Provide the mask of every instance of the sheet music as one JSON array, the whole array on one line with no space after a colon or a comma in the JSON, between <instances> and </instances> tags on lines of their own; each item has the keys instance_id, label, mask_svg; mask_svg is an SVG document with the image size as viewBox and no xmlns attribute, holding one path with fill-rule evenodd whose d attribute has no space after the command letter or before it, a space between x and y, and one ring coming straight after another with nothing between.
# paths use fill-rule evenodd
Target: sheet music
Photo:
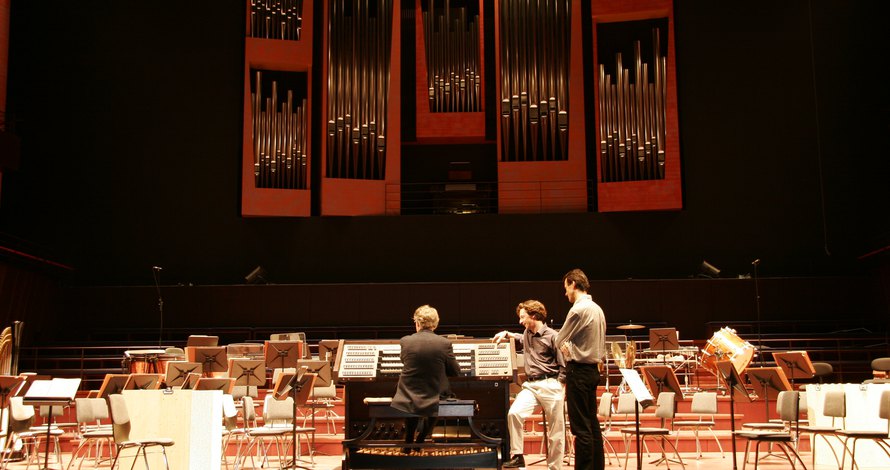
<instances>
[{"instance_id":1,"label":"sheet music","mask_svg":"<svg viewBox=\"0 0 890 470\"><path fill-rule=\"evenodd\" d=\"M619 369L626 383L630 388L639 404L645 408L654 404L655 400L643 382L638 372L632 369Z\"/></svg>"},{"instance_id":2,"label":"sheet music","mask_svg":"<svg viewBox=\"0 0 890 470\"><path fill-rule=\"evenodd\" d=\"M44 399L48 400L55 399L62 399L73 400L80 385L81 379L73 379L55 378L50 380L35 380L25 394L25 399L35 400Z\"/></svg>"}]
</instances>

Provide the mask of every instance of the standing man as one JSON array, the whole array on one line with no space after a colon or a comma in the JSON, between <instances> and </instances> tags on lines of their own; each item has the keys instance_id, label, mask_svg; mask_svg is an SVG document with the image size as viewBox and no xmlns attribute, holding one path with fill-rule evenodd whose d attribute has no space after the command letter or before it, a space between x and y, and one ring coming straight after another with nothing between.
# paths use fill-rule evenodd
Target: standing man
<instances>
[{"instance_id":1,"label":"standing man","mask_svg":"<svg viewBox=\"0 0 890 470\"><path fill-rule=\"evenodd\" d=\"M439 317L436 309L428 305L424 305L415 310L413 317L417 333L400 338L400 355L403 366L396 393L391 404L393 408L418 416L406 418L406 443L423 443L432 430L438 410L440 399L451 395L448 376L457 376L461 372L450 341L433 333L439 322Z\"/></svg>"},{"instance_id":2,"label":"standing man","mask_svg":"<svg viewBox=\"0 0 890 470\"><path fill-rule=\"evenodd\" d=\"M555 344L557 332L546 325L547 312L543 304L536 300L527 300L516 307L519 323L526 328L522 335L503 331L496 334L492 340L499 343L509 337L519 342L523 351L527 379L523 384L508 412L508 422L511 458L502 465L507 468L525 467L524 454L524 422L540 402L548 429L548 450L547 461L549 470L557 470L561 468L564 454L564 393L562 385L565 378L565 363Z\"/></svg>"},{"instance_id":3,"label":"standing man","mask_svg":"<svg viewBox=\"0 0 890 470\"><path fill-rule=\"evenodd\" d=\"M603 311L592 299L588 292L589 282L584 272L575 268L563 277L566 298L573 304L568 314L565 322L556 339L556 344L566 359L566 394L568 414L572 431L575 437L575 468L579 470L603 470L605 463L601 430L597 418L596 393L600 378L599 368L606 355L605 340L606 323Z\"/></svg>"}]
</instances>

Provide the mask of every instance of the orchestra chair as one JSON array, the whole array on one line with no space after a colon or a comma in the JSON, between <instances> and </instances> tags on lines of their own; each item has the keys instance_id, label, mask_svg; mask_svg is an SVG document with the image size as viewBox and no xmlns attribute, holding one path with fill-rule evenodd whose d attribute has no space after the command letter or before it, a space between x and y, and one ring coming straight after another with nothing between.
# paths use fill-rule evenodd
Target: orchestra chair
<instances>
[{"instance_id":1,"label":"orchestra chair","mask_svg":"<svg viewBox=\"0 0 890 470\"><path fill-rule=\"evenodd\" d=\"M670 440L671 429L664 427L639 427L639 431L636 426L623 428L619 431L625 436L625 448L626 452L624 469L626 470L629 459L629 454L630 442L634 442L638 435L640 439L640 444L644 444L648 437L659 442L661 447L661 457L657 462L664 461L669 468L669 460L667 454L667 446L671 446L679 464L685 469L685 465L682 460L677 448ZM661 392L658 396L655 416L662 419L662 425L667 420L673 420L676 408L675 403L675 392Z\"/></svg>"},{"instance_id":2,"label":"orchestra chair","mask_svg":"<svg viewBox=\"0 0 890 470\"><path fill-rule=\"evenodd\" d=\"M884 390L881 395L878 412L878 415L881 419L889 421L887 427L882 430L851 430L843 429L837 431L837 435L843 441L844 447L844 453L841 460L841 464L840 468L844 468L846 456L849 452L851 459L851 468L858 468L855 459L856 446L859 440L869 440L875 443L888 457L888 461L887 466L890 466L890 445L887 441L890 430L890 390ZM852 447L848 444L852 441Z\"/></svg>"},{"instance_id":3,"label":"orchestra chair","mask_svg":"<svg viewBox=\"0 0 890 470\"><path fill-rule=\"evenodd\" d=\"M872 379L865 380L863 383L890 383L890 357L875 358L871 363L871 367L876 377Z\"/></svg>"},{"instance_id":4,"label":"orchestra chair","mask_svg":"<svg viewBox=\"0 0 890 470\"><path fill-rule=\"evenodd\" d=\"M597 414L600 419L600 427L603 440L604 450L611 466L612 456L614 454L616 462L621 462L614 447L608 439L606 435L611 429L613 424L611 420L612 414L612 400L613 394L609 392L605 392L601 395L597 410ZM574 450L573 444L569 447ZM568 427L568 419L566 422Z\"/></svg>"},{"instance_id":5,"label":"orchestra chair","mask_svg":"<svg viewBox=\"0 0 890 470\"><path fill-rule=\"evenodd\" d=\"M238 445L237 449L240 451L240 446L245 439L247 434L245 428L238 428L237 421L238 412L232 395L224 394L222 402L223 412L222 447L222 461L226 468L229 468L227 456L227 450L233 438L237 441Z\"/></svg>"},{"instance_id":6,"label":"orchestra chair","mask_svg":"<svg viewBox=\"0 0 890 470\"><path fill-rule=\"evenodd\" d=\"M109 418L108 408L105 399L97 398L76 398L75 403L75 409L78 428L79 444L72 454L67 468L70 469L79 456L78 470L83 465L83 461L90 457L95 448L94 463L93 467L97 468L102 456L103 443L108 442L110 453L115 448L112 425L101 425L100 420ZM81 451L86 449L85 453L81 455Z\"/></svg>"},{"instance_id":7,"label":"orchestra chair","mask_svg":"<svg viewBox=\"0 0 890 470\"><path fill-rule=\"evenodd\" d=\"M759 452L761 444L766 443L778 446L793 469L798 461L805 470L806 466L792 444L796 439L791 429L786 430L741 430L735 432L736 436L747 439L745 451L743 470L747 465L749 458L751 444L755 443L754 454L754 469L758 466L760 458ZM791 423L797 420L799 399L798 392L788 391L781 391L777 399L777 409L780 417L783 421Z\"/></svg>"},{"instance_id":8,"label":"orchestra chair","mask_svg":"<svg viewBox=\"0 0 890 470\"><path fill-rule=\"evenodd\" d=\"M830 363L822 362L813 362L812 364L815 372L815 376L820 384L824 383L824 379L833 374L833 367Z\"/></svg>"},{"instance_id":9,"label":"orchestra chair","mask_svg":"<svg viewBox=\"0 0 890 470\"><path fill-rule=\"evenodd\" d=\"M279 464L284 454L282 450L283 440L289 430L282 426L276 427L258 426L256 410L253 399L245 395L242 399L242 411L244 423L244 439L248 444L243 447L239 443L236 459L235 469L240 468L249 454L253 467L257 467L251 451L255 447L257 453L262 455L260 467L264 466L269 459L268 452L274 444Z\"/></svg>"},{"instance_id":10,"label":"orchestra chair","mask_svg":"<svg viewBox=\"0 0 890 470\"><path fill-rule=\"evenodd\" d=\"M302 448L300 436L305 436L310 440L316 429L311 427L293 427L294 417L294 400L291 395L281 401L274 398L273 394L267 394L265 398L263 415L264 419L264 425L273 429L285 429L284 442L289 442L288 437L292 441L294 428L296 432L296 442L290 442L296 446L296 458L300 460ZM310 461L314 463L314 450L309 444L308 448ZM286 450L290 451L289 447L285 446Z\"/></svg>"},{"instance_id":11,"label":"orchestra chair","mask_svg":"<svg viewBox=\"0 0 890 470\"><path fill-rule=\"evenodd\" d=\"M697 420L691 420L673 421L672 424L677 436L674 445L678 446L680 434L680 430L692 430L695 436L698 459L702 458L702 450L699 433L701 429L705 429L709 431L716 442L721 453L721 457L726 458L719 439L714 431L715 424L715 417L717 413L717 396L716 392L698 392L693 395L691 406L691 413L699 415Z\"/></svg>"},{"instance_id":12,"label":"orchestra chair","mask_svg":"<svg viewBox=\"0 0 890 470\"><path fill-rule=\"evenodd\" d=\"M807 432L811 437L811 442L812 464L815 468L816 452L816 440L819 436L824 440L833 454L836 462L840 469L841 461L828 437L834 437L842 444L843 442L837 434L838 430L845 428L846 411L845 402L845 392L842 390L826 391L824 398L822 414L827 417L831 417L831 425L825 426L809 425L800 427L800 433ZM841 422L840 428L837 425L837 419Z\"/></svg>"},{"instance_id":13,"label":"orchestra chair","mask_svg":"<svg viewBox=\"0 0 890 470\"><path fill-rule=\"evenodd\" d=\"M113 394L108 396L110 407L113 435L116 448L116 454L111 466L113 470L125 449L136 449L130 469L134 469L140 453L142 454L146 468L150 468L147 456L147 448L160 448L167 470L170 468L165 448L175 445L172 439L162 437L138 440L132 440L130 437L131 423L125 400L122 394Z\"/></svg>"},{"instance_id":14,"label":"orchestra chair","mask_svg":"<svg viewBox=\"0 0 890 470\"><path fill-rule=\"evenodd\" d=\"M340 417L334 410L336 403L340 401L337 395L336 383L332 382L327 386L316 386L312 388L311 400L304 405L310 411L303 414L303 420L302 427L306 428L310 418L315 415L317 420L320 417L325 423L327 434L337 434L337 429L335 419Z\"/></svg>"},{"instance_id":15,"label":"orchestra chair","mask_svg":"<svg viewBox=\"0 0 890 470\"><path fill-rule=\"evenodd\" d=\"M611 427L619 427L619 431L626 427L635 427L636 423L636 419L630 419L635 417L635 406L638 412L641 416L643 412L643 408L638 402L632 393L621 393L618 398L616 408L614 412L623 416L620 421L610 421ZM622 433L623 442L626 450L628 447L628 435ZM648 446L645 440L641 441L648 456L649 454Z\"/></svg>"},{"instance_id":16,"label":"orchestra chair","mask_svg":"<svg viewBox=\"0 0 890 470\"><path fill-rule=\"evenodd\" d=\"M7 448L15 444L16 438L21 440L23 449L26 453L27 465L30 466L31 459L39 459L39 450L41 442L46 438L47 428L45 424L41 426L35 424L35 408L31 405L25 405L22 397L13 397L9 399L10 413L10 436L7 440ZM62 463L59 439L65 432L54 426L50 426L50 437L52 441L56 461L61 465ZM16 426L12 425L15 420Z\"/></svg>"}]
</instances>

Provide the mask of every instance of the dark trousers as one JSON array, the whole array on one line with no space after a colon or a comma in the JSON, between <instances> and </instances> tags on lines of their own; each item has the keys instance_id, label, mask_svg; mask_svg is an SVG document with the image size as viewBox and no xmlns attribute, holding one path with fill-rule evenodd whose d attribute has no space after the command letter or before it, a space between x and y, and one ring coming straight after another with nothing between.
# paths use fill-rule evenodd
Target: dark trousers
<instances>
[{"instance_id":1,"label":"dark trousers","mask_svg":"<svg viewBox=\"0 0 890 470\"><path fill-rule=\"evenodd\" d=\"M597 364L589 364L569 362L566 368L566 398L568 414L572 433L575 437L575 470L604 470L605 462L602 435L597 416L596 392L600 379L600 375Z\"/></svg>"},{"instance_id":2,"label":"dark trousers","mask_svg":"<svg viewBox=\"0 0 890 470\"><path fill-rule=\"evenodd\" d=\"M429 435L435 425L437 418L435 417L410 417L405 419L405 443L423 443Z\"/></svg>"}]
</instances>

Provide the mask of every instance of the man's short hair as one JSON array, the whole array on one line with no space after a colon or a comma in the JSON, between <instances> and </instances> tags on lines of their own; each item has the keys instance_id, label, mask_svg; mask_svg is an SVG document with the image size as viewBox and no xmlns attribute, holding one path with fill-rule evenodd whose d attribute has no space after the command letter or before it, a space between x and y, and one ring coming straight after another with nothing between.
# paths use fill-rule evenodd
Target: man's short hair
<instances>
[{"instance_id":1,"label":"man's short hair","mask_svg":"<svg viewBox=\"0 0 890 470\"><path fill-rule=\"evenodd\" d=\"M570 271L564 275L563 282L574 283L576 288L577 289L584 292L588 292L590 287L588 279L584 272L577 268Z\"/></svg>"},{"instance_id":2,"label":"man's short hair","mask_svg":"<svg viewBox=\"0 0 890 470\"><path fill-rule=\"evenodd\" d=\"M414 321L424 329L434 330L437 328L439 321L438 313L436 309L428 305L423 305L415 310L413 317Z\"/></svg>"},{"instance_id":3,"label":"man's short hair","mask_svg":"<svg viewBox=\"0 0 890 470\"><path fill-rule=\"evenodd\" d=\"M540 301L529 299L519 304L516 308L517 315L519 315L521 309L525 309L528 315L532 316L536 320L545 321L547 317L547 312L545 306Z\"/></svg>"}]
</instances>

